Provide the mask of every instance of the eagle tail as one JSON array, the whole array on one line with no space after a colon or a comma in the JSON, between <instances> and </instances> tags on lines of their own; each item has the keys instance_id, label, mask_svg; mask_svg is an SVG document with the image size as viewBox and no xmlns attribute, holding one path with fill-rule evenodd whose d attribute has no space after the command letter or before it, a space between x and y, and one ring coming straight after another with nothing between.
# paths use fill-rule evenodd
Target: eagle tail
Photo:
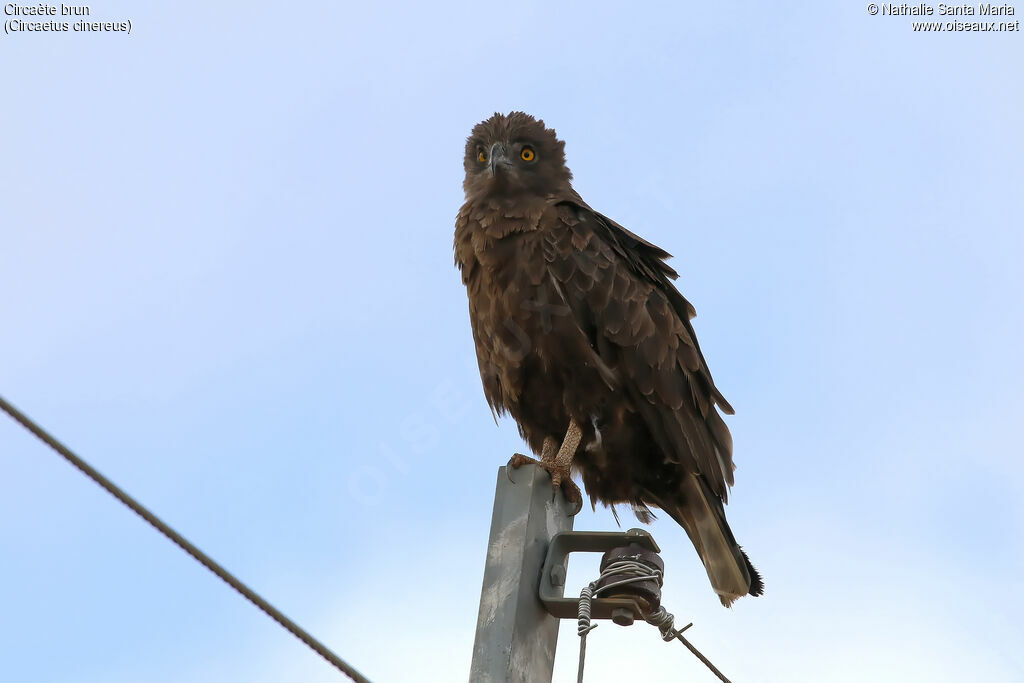
<instances>
[{"instance_id":1,"label":"eagle tail","mask_svg":"<svg viewBox=\"0 0 1024 683\"><path fill-rule=\"evenodd\" d=\"M761 577L735 539L726 520L722 500L713 493L700 475L690 475L685 477L681 487L680 495L675 504L661 506L672 518L684 528L694 545L704 565L711 583L723 605L728 607L738 598L748 594L758 596L762 594L764 587Z\"/></svg>"}]
</instances>

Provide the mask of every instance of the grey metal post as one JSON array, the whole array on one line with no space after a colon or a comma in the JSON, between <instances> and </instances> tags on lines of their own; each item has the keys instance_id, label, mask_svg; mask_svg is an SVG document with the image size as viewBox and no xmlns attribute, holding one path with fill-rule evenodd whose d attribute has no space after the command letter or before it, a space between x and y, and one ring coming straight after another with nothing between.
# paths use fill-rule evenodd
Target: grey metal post
<instances>
[{"instance_id":1,"label":"grey metal post","mask_svg":"<svg viewBox=\"0 0 1024 683\"><path fill-rule=\"evenodd\" d=\"M573 526L572 508L560 491L553 497L551 479L547 472L535 465L524 465L517 469L508 469L509 480L504 466L498 470L496 491L470 675L470 683L541 683L551 680L559 625L559 620L548 613L538 598L539 579L550 540L558 532L571 530Z\"/></svg>"}]
</instances>

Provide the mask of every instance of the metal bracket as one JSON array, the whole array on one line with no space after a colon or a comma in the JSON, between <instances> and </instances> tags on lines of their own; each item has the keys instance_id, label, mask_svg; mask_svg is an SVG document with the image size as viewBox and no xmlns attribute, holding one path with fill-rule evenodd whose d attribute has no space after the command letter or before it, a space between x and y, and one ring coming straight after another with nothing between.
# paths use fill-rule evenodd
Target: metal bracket
<instances>
[{"instance_id":1,"label":"metal bracket","mask_svg":"<svg viewBox=\"0 0 1024 683\"><path fill-rule=\"evenodd\" d=\"M635 528L624 532L592 532L572 531L556 533L551 540L542 570L539 587L539 597L549 613L558 619L574 619L578 618L579 598L563 597L569 554L573 552L605 552L631 544L637 544L656 553L660 553L660 548L650 534L644 530ZM612 619L617 623L626 626L634 620L626 615L638 615L642 613L641 607L637 600L621 597L597 598L592 601L591 616L595 619Z\"/></svg>"}]
</instances>

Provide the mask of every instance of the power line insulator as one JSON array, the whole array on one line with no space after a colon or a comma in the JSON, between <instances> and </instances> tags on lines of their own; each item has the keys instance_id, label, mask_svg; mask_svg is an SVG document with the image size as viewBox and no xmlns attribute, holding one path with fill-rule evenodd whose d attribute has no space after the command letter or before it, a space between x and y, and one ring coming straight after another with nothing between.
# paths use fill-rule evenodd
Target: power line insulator
<instances>
[{"instance_id":1,"label":"power line insulator","mask_svg":"<svg viewBox=\"0 0 1024 683\"><path fill-rule=\"evenodd\" d=\"M612 549L604 553L600 565L602 577L597 584L598 591L604 598L630 598L636 601L642 613L637 615L628 607L619 607L613 610L611 617L612 621L623 626L631 625L635 620L658 609L661 602L661 592L664 563L659 554L653 550L635 543L631 543L625 546ZM629 566L631 562L649 568L649 578L616 585L621 579L620 575L607 571L615 565Z\"/></svg>"}]
</instances>

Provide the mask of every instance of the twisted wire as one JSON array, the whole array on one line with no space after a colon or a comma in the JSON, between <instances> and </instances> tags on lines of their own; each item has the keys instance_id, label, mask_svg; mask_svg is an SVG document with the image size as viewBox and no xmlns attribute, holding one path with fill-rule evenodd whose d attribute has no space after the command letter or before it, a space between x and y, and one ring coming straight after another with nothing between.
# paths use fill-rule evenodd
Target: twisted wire
<instances>
[{"instance_id":1,"label":"twisted wire","mask_svg":"<svg viewBox=\"0 0 1024 683\"><path fill-rule=\"evenodd\" d=\"M659 629L662 638L667 642L673 640L679 632L674 629L674 615L666 610L663 606L659 606L657 610L644 615L645 621L655 626Z\"/></svg>"},{"instance_id":2,"label":"twisted wire","mask_svg":"<svg viewBox=\"0 0 1024 683\"><path fill-rule=\"evenodd\" d=\"M591 618L592 600L594 596L594 591L596 586L596 582L590 584L582 589L578 606L578 635L582 637L598 625L591 625Z\"/></svg>"},{"instance_id":3,"label":"twisted wire","mask_svg":"<svg viewBox=\"0 0 1024 683\"><path fill-rule=\"evenodd\" d=\"M587 634L598 625L591 623L592 601L601 594L614 588L632 583L656 579L660 588L663 584L663 572L655 567L632 559L624 558L610 562L602 571L600 577L582 589L579 602L577 631L581 639L577 683L583 683L583 677ZM722 683L732 683L705 656L681 634L692 626L692 622L680 629L674 629L674 615L666 610L662 605L658 608L643 615L644 620L658 628L664 641L680 640ZM599 582L612 577L622 577L603 586L598 586Z\"/></svg>"}]
</instances>

